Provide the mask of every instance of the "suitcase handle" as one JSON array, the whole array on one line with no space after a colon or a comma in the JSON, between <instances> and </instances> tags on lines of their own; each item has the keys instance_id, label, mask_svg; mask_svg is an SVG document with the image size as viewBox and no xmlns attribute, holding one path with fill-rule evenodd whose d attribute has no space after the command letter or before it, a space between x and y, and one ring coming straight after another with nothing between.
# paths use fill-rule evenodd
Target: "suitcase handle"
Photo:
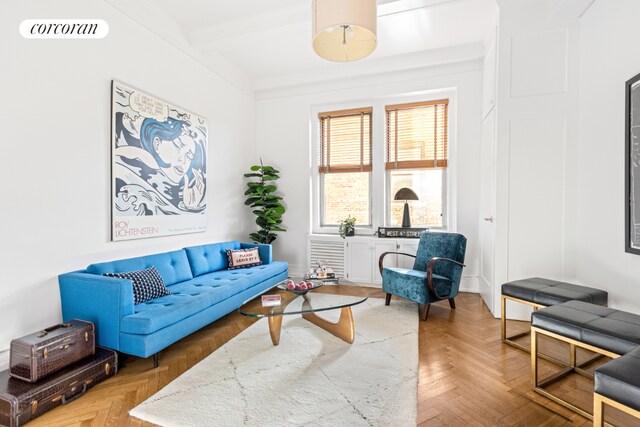
<instances>
[{"instance_id":1,"label":"suitcase handle","mask_svg":"<svg viewBox=\"0 0 640 427\"><path fill-rule=\"evenodd\" d=\"M49 334L49 333L61 328L67 328L71 326L71 324L69 323L62 323L50 327L45 329L38 334L38 338L40 338L44 337Z\"/></svg>"},{"instance_id":2,"label":"suitcase handle","mask_svg":"<svg viewBox=\"0 0 640 427\"><path fill-rule=\"evenodd\" d=\"M61 400L62 404L66 404L75 400L81 396L86 392L87 388L87 384L83 382L83 386L82 391L81 391L68 398L64 394L61 396Z\"/></svg>"}]
</instances>

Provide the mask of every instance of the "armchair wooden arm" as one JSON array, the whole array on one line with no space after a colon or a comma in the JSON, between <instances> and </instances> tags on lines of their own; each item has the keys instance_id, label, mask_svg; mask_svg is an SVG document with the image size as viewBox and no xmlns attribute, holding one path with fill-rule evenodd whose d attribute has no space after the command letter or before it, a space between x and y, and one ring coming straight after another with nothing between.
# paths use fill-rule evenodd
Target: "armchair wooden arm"
<instances>
[{"instance_id":1,"label":"armchair wooden arm","mask_svg":"<svg viewBox=\"0 0 640 427\"><path fill-rule=\"evenodd\" d=\"M437 298L442 300L443 299L448 299L450 295L442 296L436 292L432 282L433 268L436 262L441 261L451 262L462 267L466 267L464 264L452 259L440 257L435 257L430 259L427 265L427 287L429 291L433 295Z\"/></svg>"},{"instance_id":2,"label":"armchair wooden arm","mask_svg":"<svg viewBox=\"0 0 640 427\"><path fill-rule=\"evenodd\" d=\"M406 253L397 252L393 252L389 251L390 252L386 252L382 253L379 259L379 270L381 275L382 275L383 269L383 260L386 255L391 254L395 254L407 256L414 258L417 256Z\"/></svg>"}]
</instances>

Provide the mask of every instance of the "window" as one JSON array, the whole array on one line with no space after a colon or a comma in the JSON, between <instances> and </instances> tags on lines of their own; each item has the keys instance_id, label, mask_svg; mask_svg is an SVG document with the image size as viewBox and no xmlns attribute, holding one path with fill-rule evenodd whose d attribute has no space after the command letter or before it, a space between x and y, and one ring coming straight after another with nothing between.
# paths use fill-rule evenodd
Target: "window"
<instances>
[{"instance_id":1,"label":"window","mask_svg":"<svg viewBox=\"0 0 640 427\"><path fill-rule=\"evenodd\" d=\"M357 225L371 225L371 196L372 146L371 142L372 126L371 116L372 107L319 113L320 129L319 164L321 204L321 225L336 225L348 216L355 217Z\"/></svg>"},{"instance_id":2,"label":"window","mask_svg":"<svg viewBox=\"0 0 640 427\"><path fill-rule=\"evenodd\" d=\"M441 227L447 226L444 222L446 206L445 190L448 149L448 100L391 105L386 106L386 161L388 197L387 226L399 226L402 222L404 201L393 201L394 195L401 187L408 187L418 195L419 200L410 202L412 225L418 226Z\"/></svg>"}]
</instances>

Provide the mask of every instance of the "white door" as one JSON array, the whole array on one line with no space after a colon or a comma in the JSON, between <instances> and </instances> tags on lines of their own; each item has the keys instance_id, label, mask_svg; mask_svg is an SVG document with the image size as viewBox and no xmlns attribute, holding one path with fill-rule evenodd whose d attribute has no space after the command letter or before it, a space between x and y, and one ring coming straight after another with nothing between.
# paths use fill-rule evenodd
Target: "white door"
<instances>
[{"instance_id":1,"label":"white door","mask_svg":"<svg viewBox=\"0 0 640 427\"><path fill-rule=\"evenodd\" d=\"M493 302L494 288L494 253L495 231L494 223L495 218L495 110L494 108L483 121L481 148L481 157L480 222L479 228L480 246L480 294L490 311L494 312Z\"/></svg>"},{"instance_id":2,"label":"white door","mask_svg":"<svg viewBox=\"0 0 640 427\"><path fill-rule=\"evenodd\" d=\"M394 241L384 241L383 239L379 239L383 241L376 241L374 246L373 273L374 281L373 279L373 284L380 286L382 285L382 278L379 269L379 259L383 252L397 252L397 243ZM394 254L389 254L383 259L384 267L397 267L396 255Z\"/></svg>"},{"instance_id":3,"label":"white door","mask_svg":"<svg viewBox=\"0 0 640 427\"><path fill-rule=\"evenodd\" d=\"M368 240L349 239L348 237L346 252L347 263L346 270L346 278L348 281L360 284L369 284L373 282L372 272L373 270L372 260L373 256L372 251L372 243Z\"/></svg>"}]
</instances>

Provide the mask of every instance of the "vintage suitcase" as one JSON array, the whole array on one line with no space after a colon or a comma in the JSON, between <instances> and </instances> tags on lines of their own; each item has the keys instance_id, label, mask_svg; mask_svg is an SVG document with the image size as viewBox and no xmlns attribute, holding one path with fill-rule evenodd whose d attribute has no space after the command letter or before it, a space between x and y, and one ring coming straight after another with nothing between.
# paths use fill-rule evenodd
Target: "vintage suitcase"
<instances>
[{"instance_id":1,"label":"vintage suitcase","mask_svg":"<svg viewBox=\"0 0 640 427\"><path fill-rule=\"evenodd\" d=\"M60 405L65 404L81 396L92 386L117 373L117 355L115 351L103 348L97 346L95 354L77 362L55 373L36 383L28 383L12 377L5 371L0 372L0 426L15 427L20 426L50 410Z\"/></svg>"},{"instance_id":2,"label":"vintage suitcase","mask_svg":"<svg viewBox=\"0 0 640 427\"><path fill-rule=\"evenodd\" d=\"M10 375L27 382L35 382L54 372L90 355L94 354L95 348L95 336L93 323L86 321L75 319L69 322L56 325L35 333L11 341L10 350Z\"/></svg>"}]
</instances>

